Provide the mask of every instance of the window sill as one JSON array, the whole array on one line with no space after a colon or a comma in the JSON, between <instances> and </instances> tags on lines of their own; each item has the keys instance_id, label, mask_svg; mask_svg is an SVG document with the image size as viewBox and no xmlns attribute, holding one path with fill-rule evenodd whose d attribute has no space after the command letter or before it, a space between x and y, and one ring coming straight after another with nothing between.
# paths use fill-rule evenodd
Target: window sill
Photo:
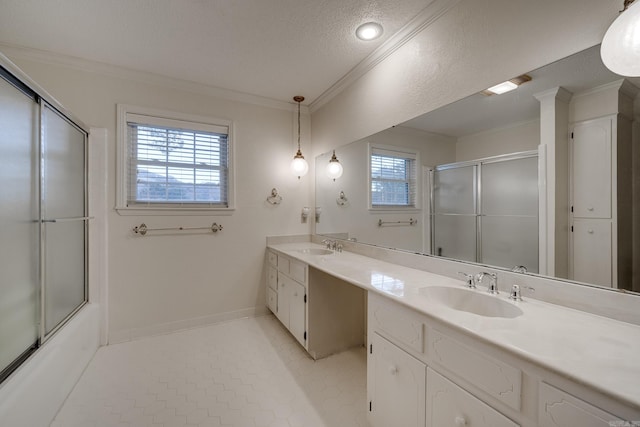
<instances>
[{"instance_id":1,"label":"window sill","mask_svg":"<svg viewBox=\"0 0 640 427\"><path fill-rule=\"evenodd\" d=\"M395 206L397 207L370 207L367 209L371 212L375 212L388 213L394 212L411 213L421 213L422 211L423 210L413 207L399 207Z\"/></svg>"},{"instance_id":2,"label":"window sill","mask_svg":"<svg viewBox=\"0 0 640 427\"><path fill-rule=\"evenodd\" d=\"M115 209L118 214L122 216L139 216L143 215L162 216L230 216L235 212L235 208L231 207L227 208L195 207L116 207Z\"/></svg>"}]
</instances>

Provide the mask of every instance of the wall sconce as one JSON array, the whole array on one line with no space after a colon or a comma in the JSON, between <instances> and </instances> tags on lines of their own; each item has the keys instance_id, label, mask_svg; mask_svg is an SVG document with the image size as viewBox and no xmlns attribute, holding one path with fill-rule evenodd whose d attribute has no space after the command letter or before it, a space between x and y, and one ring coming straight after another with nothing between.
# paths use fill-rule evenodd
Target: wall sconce
<instances>
[{"instance_id":1,"label":"wall sconce","mask_svg":"<svg viewBox=\"0 0 640 427\"><path fill-rule=\"evenodd\" d=\"M346 203L347 205L348 200L344 192L345 191L340 191L338 198L336 200L337 205L342 206L344 206Z\"/></svg>"},{"instance_id":2,"label":"wall sconce","mask_svg":"<svg viewBox=\"0 0 640 427\"><path fill-rule=\"evenodd\" d=\"M336 156L334 149L332 156L326 168L326 175L335 182L336 179L340 177L343 173L343 168Z\"/></svg>"},{"instance_id":3,"label":"wall sconce","mask_svg":"<svg viewBox=\"0 0 640 427\"><path fill-rule=\"evenodd\" d=\"M282 197L278 194L278 190L275 188L273 188L270 195L266 198L267 202L273 205L277 205L281 203L282 199Z\"/></svg>"},{"instance_id":4,"label":"wall sconce","mask_svg":"<svg viewBox=\"0 0 640 427\"><path fill-rule=\"evenodd\" d=\"M291 169L292 173L298 177L298 180L308 172L308 164L301 152L300 139L301 128L300 127L300 103L306 99L302 96L296 96L292 99L298 103L298 111L297 118L298 128L297 151L295 155L291 164Z\"/></svg>"},{"instance_id":5,"label":"wall sconce","mask_svg":"<svg viewBox=\"0 0 640 427\"><path fill-rule=\"evenodd\" d=\"M301 213L301 223L306 223L309 215L310 210L309 207L303 207Z\"/></svg>"},{"instance_id":6,"label":"wall sconce","mask_svg":"<svg viewBox=\"0 0 640 427\"><path fill-rule=\"evenodd\" d=\"M634 0L625 0L623 9L621 13L611 25L605 34L601 46L601 59L606 67L613 72L620 75L630 77L635 77L640 76L640 1L634 4Z\"/></svg>"},{"instance_id":7,"label":"wall sconce","mask_svg":"<svg viewBox=\"0 0 640 427\"><path fill-rule=\"evenodd\" d=\"M320 222L320 216L322 212L322 208L320 207L316 207L315 210L315 222L318 223Z\"/></svg>"}]
</instances>

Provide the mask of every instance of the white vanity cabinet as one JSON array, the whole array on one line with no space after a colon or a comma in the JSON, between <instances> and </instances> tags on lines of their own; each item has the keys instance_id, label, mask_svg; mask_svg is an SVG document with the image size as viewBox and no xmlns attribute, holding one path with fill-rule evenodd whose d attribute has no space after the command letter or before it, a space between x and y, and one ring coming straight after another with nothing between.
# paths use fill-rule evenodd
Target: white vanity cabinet
<instances>
[{"instance_id":1,"label":"white vanity cabinet","mask_svg":"<svg viewBox=\"0 0 640 427\"><path fill-rule=\"evenodd\" d=\"M307 276L308 268L306 264L283 255L267 250L267 306L303 347L307 348L307 312L306 308L307 302Z\"/></svg>"},{"instance_id":2,"label":"white vanity cabinet","mask_svg":"<svg viewBox=\"0 0 640 427\"><path fill-rule=\"evenodd\" d=\"M368 332L367 391L370 424L374 427L398 425L405 427L473 426L480 427L571 427L575 426L608 427L625 419L640 420L639 413L597 393L588 387L568 381L564 377L488 344L479 339L451 328L443 323L370 291L368 301Z\"/></svg>"}]
</instances>

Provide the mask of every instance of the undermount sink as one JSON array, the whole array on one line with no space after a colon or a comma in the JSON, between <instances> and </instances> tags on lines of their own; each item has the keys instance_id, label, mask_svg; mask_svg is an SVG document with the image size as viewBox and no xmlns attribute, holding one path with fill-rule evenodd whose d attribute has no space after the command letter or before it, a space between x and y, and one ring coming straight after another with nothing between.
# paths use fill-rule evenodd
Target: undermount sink
<instances>
[{"instance_id":1,"label":"undermount sink","mask_svg":"<svg viewBox=\"0 0 640 427\"><path fill-rule=\"evenodd\" d=\"M333 254L333 251L329 249L315 248L307 248L305 249L301 249L297 251L301 253L309 255L326 255Z\"/></svg>"},{"instance_id":2,"label":"undermount sink","mask_svg":"<svg viewBox=\"0 0 640 427\"><path fill-rule=\"evenodd\" d=\"M480 316L489 317L514 318L523 314L522 310L511 302L494 295L483 294L481 290L475 290L438 286L420 288L418 292L430 300L444 305L452 309L475 314Z\"/></svg>"}]
</instances>

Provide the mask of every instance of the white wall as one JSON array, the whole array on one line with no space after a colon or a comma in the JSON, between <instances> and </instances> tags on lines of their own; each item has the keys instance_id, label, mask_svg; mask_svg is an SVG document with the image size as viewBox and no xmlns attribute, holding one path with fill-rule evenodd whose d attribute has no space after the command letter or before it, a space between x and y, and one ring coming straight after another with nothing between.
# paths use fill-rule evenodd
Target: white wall
<instances>
[{"instance_id":1,"label":"white wall","mask_svg":"<svg viewBox=\"0 0 640 427\"><path fill-rule=\"evenodd\" d=\"M91 126L106 128L108 135L107 184L108 190L108 281L109 335L110 343L148 334L158 333L238 316L266 312L262 270L266 235L309 233L309 225L300 223L298 212L302 206L309 206L309 175L299 181L289 173L289 163L295 151L295 106L224 93L227 99L196 92L198 88L184 83L87 63L32 55L28 52L13 50L5 53L22 69L83 121ZM236 172L236 212L227 216L122 216L115 212L116 106L123 103L233 120L235 126ZM183 234L135 236L130 229L143 222L149 227L208 226L214 221L225 226L221 233ZM269 205L265 199L276 186L283 198L281 206ZM303 153L308 154L309 120L307 114L303 118Z\"/></svg>"},{"instance_id":2,"label":"white wall","mask_svg":"<svg viewBox=\"0 0 640 427\"><path fill-rule=\"evenodd\" d=\"M526 122L514 124L510 126L486 131L458 138L456 145L456 162L472 160L505 154L533 150L537 150L540 140L540 120L534 120Z\"/></svg>"}]
</instances>

